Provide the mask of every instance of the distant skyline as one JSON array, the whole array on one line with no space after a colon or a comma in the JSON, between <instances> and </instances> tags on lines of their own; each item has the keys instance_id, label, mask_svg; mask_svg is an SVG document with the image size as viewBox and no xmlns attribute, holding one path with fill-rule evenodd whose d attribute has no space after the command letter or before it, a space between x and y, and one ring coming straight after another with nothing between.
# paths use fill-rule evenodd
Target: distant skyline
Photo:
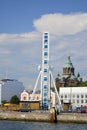
<instances>
[{"instance_id":1,"label":"distant skyline","mask_svg":"<svg viewBox=\"0 0 87 130\"><path fill-rule=\"evenodd\" d=\"M75 73L78 74L78 71L79 72L84 80L87 80L87 72L86 74L87 68L87 0L60 0L62 1L54 0L36 0L38 1L32 0L14 0L16 1L10 0L0 0L0 78L9 78L16 79L24 83L24 86L29 89L33 89L34 86L38 75L39 73L38 69L38 65L40 65L42 60L42 36L44 31L45 31L49 32L50 36L50 63L54 68L53 73L52 71L54 78L55 78L58 72L62 74L62 69L64 64L66 61L68 55L70 55L71 59L72 62L75 68Z\"/></svg>"}]
</instances>

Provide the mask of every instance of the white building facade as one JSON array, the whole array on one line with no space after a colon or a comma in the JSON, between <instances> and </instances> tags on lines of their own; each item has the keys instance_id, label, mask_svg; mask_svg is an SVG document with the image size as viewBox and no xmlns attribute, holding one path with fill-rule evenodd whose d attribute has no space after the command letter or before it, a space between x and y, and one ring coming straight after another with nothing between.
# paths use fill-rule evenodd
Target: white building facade
<instances>
[{"instance_id":1,"label":"white building facade","mask_svg":"<svg viewBox=\"0 0 87 130\"><path fill-rule=\"evenodd\" d=\"M24 88L23 83L18 81L19 80L9 79L3 79L1 80L0 81L0 103L1 105L2 101L7 100L5 101L10 101L11 97L15 95L17 95L20 100L20 95L22 91L23 93Z\"/></svg>"},{"instance_id":2,"label":"white building facade","mask_svg":"<svg viewBox=\"0 0 87 130\"><path fill-rule=\"evenodd\" d=\"M71 103L72 107L72 108L76 108L75 107L87 104L87 87L61 87L59 93L61 102L64 103Z\"/></svg>"}]
</instances>

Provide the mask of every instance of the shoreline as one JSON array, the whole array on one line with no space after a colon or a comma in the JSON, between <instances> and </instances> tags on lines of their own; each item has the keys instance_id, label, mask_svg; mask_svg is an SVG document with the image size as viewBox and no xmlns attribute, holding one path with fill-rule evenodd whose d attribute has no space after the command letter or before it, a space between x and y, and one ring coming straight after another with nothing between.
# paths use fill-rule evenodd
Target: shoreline
<instances>
[{"instance_id":1,"label":"shoreline","mask_svg":"<svg viewBox=\"0 0 87 130\"><path fill-rule=\"evenodd\" d=\"M20 121L27 121L42 122L49 122L49 123L51 122L50 117L50 115L51 117L50 112L46 111L41 111L37 112L39 111L35 112L37 111L33 112L35 111L29 112L18 112L10 111L6 111L4 112L0 112L0 120L5 120ZM57 122L55 123L76 123L83 124L87 124L87 114L75 113L59 113L61 114L57 115Z\"/></svg>"}]
</instances>

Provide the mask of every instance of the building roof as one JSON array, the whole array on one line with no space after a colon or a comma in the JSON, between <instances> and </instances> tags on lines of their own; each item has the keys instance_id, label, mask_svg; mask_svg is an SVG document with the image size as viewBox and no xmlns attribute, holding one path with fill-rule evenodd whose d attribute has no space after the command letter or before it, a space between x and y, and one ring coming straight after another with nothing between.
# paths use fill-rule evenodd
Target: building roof
<instances>
[{"instance_id":1,"label":"building roof","mask_svg":"<svg viewBox=\"0 0 87 130\"><path fill-rule=\"evenodd\" d=\"M63 94L76 93L87 93L87 87L62 87L61 86L60 91L59 93Z\"/></svg>"},{"instance_id":2,"label":"building roof","mask_svg":"<svg viewBox=\"0 0 87 130\"><path fill-rule=\"evenodd\" d=\"M66 64L65 62L64 68L73 68L73 65L71 61L70 56L68 56L67 59Z\"/></svg>"},{"instance_id":3,"label":"building roof","mask_svg":"<svg viewBox=\"0 0 87 130\"><path fill-rule=\"evenodd\" d=\"M0 81L4 82L11 81L18 81L14 79L1 79Z\"/></svg>"},{"instance_id":4,"label":"building roof","mask_svg":"<svg viewBox=\"0 0 87 130\"><path fill-rule=\"evenodd\" d=\"M76 76L72 74L70 77L71 81L72 80L76 79Z\"/></svg>"}]
</instances>

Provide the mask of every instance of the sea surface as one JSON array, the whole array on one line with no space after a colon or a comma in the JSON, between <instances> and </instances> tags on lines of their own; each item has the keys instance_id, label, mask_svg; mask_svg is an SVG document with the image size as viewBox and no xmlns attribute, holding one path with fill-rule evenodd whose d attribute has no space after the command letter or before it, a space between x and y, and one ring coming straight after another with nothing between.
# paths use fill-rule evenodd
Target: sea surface
<instances>
[{"instance_id":1,"label":"sea surface","mask_svg":"<svg viewBox=\"0 0 87 130\"><path fill-rule=\"evenodd\" d=\"M87 124L71 124L69 123L70 124L60 123L49 123L35 122L30 122L16 121L0 121L0 130L87 130Z\"/></svg>"}]
</instances>

